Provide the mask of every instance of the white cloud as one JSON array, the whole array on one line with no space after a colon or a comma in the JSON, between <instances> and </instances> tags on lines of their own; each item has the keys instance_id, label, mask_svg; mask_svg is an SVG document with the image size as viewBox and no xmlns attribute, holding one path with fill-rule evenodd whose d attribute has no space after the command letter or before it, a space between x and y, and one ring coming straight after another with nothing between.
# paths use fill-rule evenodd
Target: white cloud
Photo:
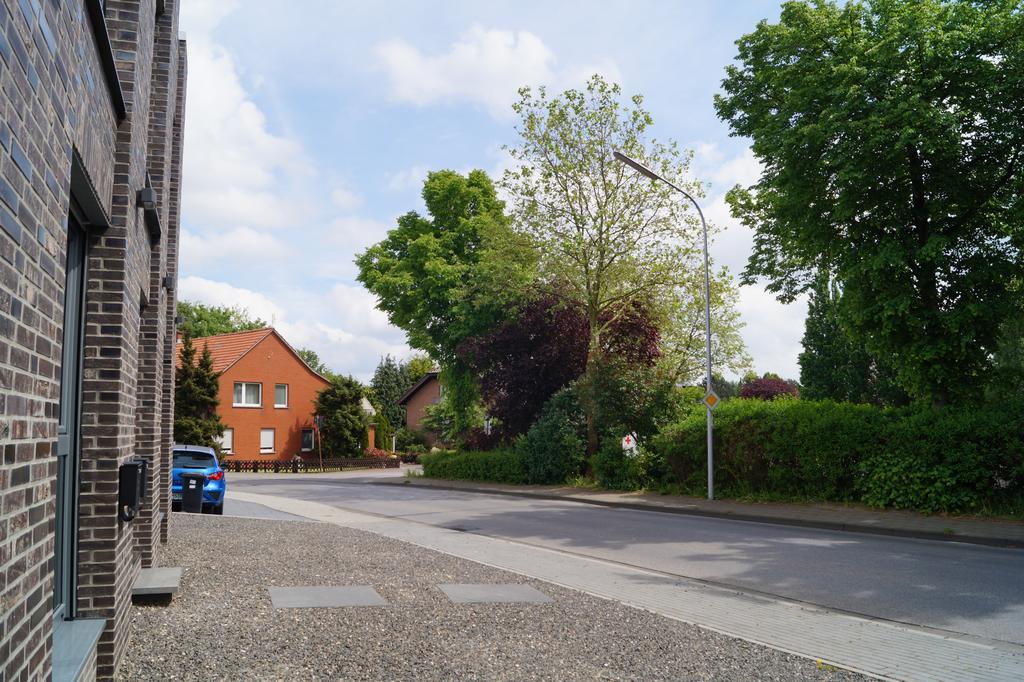
<instances>
[{"instance_id":1,"label":"white cloud","mask_svg":"<svg viewBox=\"0 0 1024 682\"><path fill-rule=\"evenodd\" d=\"M179 280L178 291L179 300L185 299L210 305L234 307L238 306L248 311L251 316L264 320L273 325L285 320L285 310L263 294L222 282L195 276L188 276Z\"/></svg>"},{"instance_id":2,"label":"white cloud","mask_svg":"<svg viewBox=\"0 0 1024 682\"><path fill-rule=\"evenodd\" d=\"M338 284L322 294L296 290L282 290L269 295L222 282L189 275L179 282L179 297L211 305L238 306L245 308L252 316L268 320L294 348L312 348L332 370L355 375L360 381L368 381L380 357L387 354L406 358L411 352L404 340L404 334L389 324L384 313L376 309L376 298L360 287Z\"/></svg>"},{"instance_id":3,"label":"white cloud","mask_svg":"<svg viewBox=\"0 0 1024 682\"><path fill-rule=\"evenodd\" d=\"M759 286L747 286L740 289L739 311L746 326L741 333L754 360L755 371L761 374L770 371L789 379L799 379L798 356L802 348L801 341L803 334L807 308L806 296L788 305L782 304L771 294Z\"/></svg>"},{"instance_id":4,"label":"white cloud","mask_svg":"<svg viewBox=\"0 0 1024 682\"><path fill-rule=\"evenodd\" d=\"M491 30L478 25L468 30L443 53L430 55L402 40L390 40L377 45L375 53L390 82L392 95L396 100L421 106L450 101L468 101L480 105L496 118L509 119L514 115L511 106L516 99L519 87L545 84L554 87L581 83L596 72L618 81L621 73L610 59L593 65L579 65L562 70L556 69L556 55L537 35L528 31Z\"/></svg>"},{"instance_id":5,"label":"white cloud","mask_svg":"<svg viewBox=\"0 0 1024 682\"><path fill-rule=\"evenodd\" d=\"M271 132L266 117L246 91L231 54L200 33L189 38L189 75L185 134L183 211L191 223L221 229L241 226L268 227L292 225L304 215L304 208L309 202L301 200L304 183L314 172L302 146L297 140Z\"/></svg>"},{"instance_id":6,"label":"white cloud","mask_svg":"<svg viewBox=\"0 0 1024 682\"><path fill-rule=\"evenodd\" d=\"M255 261L267 259L278 259L288 252L288 246L270 234L245 227L240 227L229 231L202 235L183 229L181 233L181 260L191 269L217 262L222 268L225 263L240 262L252 267Z\"/></svg>"},{"instance_id":7,"label":"white cloud","mask_svg":"<svg viewBox=\"0 0 1024 682\"><path fill-rule=\"evenodd\" d=\"M421 188L425 180L430 169L425 165L415 165L394 173L389 176L388 181L388 188L395 191L402 191L417 190Z\"/></svg>"},{"instance_id":8,"label":"white cloud","mask_svg":"<svg viewBox=\"0 0 1024 682\"><path fill-rule=\"evenodd\" d=\"M239 0L188 0L182 4L180 16L180 24L182 31L189 33L205 34L212 30L226 17L235 11L239 6Z\"/></svg>"},{"instance_id":9,"label":"white cloud","mask_svg":"<svg viewBox=\"0 0 1024 682\"><path fill-rule=\"evenodd\" d=\"M359 207L363 202L362 196L345 186L341 185L332 190L330 197L334 206L342 210L351 210Z\"/></svg>"}]
</instances>

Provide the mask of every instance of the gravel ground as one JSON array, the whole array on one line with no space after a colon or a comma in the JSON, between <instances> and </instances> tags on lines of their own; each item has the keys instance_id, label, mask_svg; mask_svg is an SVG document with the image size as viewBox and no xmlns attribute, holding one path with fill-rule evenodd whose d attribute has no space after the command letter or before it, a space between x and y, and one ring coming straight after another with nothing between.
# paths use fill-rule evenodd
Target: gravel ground
<instances>
[{"instance_id":1,"label":"gravel ground","mask_svg":"<svg viewBox=\"0 0 1024 682\"><path fill-rule=\"evenodd\" d=\"M133 605L132 639L118 674L119 679L344 680L592 680L596 679L835 680L862 679L848 672L820 668L813 662L629 607L366 532L329 524L176 514L171 518L171 540L159 558L162 566L184 566L181 589L169 605ZM385 607L274 610L268 592L269 586L372 585L390 604ZM555 600L547 604L451 604L436 585L447 583L529 583Z\"/></svg>"}]
</instances>

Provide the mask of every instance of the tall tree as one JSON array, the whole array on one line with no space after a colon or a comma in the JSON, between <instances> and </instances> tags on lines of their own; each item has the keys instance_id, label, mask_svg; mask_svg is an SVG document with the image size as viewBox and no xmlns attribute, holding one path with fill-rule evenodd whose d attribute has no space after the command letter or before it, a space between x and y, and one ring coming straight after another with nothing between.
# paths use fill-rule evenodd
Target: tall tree
<instances>
[{"instance_id":1,"label":"tall tree","mask_svg":"<svg viewBox=\"0 0 1024 682\"><path fill-rule=\"evenodd\" d=\"M374 403L379 413L384 415L390 425L396 428L404 424L405 416L405 408L397 402L411 385L407 374L395 359L388 355L381 359L376 368L370 383Z\"/></svg>"},{"instance_id":2,"label":"tall tree","mask_svg":"<svg viewBox=\"0 0 1024 682\"><path fill-rule=\"evenodd\" d=\"M327 366L321 359L316 351L306 348L298 348L295 353L314 371L329 378L333 374Z\"/></svg>"},{"instance_id":3,"label":"tall tree","mask_svg":"<svg viewBox=\"0 0 1024 682\"><path fill-rule=\"evenodd\" d=\"M661 174L683 183L696 197L702 194L700 186L680 180L687 172L688 158L673 144L664 144L647 137L653 118L643 109L641 96L634 96L628 108L620 102L620 88L594 75L583 91L572 89L550 99L544 89L520 89L520 100L513 106L519 117L519 144L508 150L517 164L505 174L503 184L513 199L513 212L517 228L529 236L539 249L541 275L549 282L558 283L583 310L588 321L587 374L591 374L601 359L603 335L624 303L636 300L667 301L681 272L696 266L699 222L668 186L644 178L615 161L612 154L616 149L641 160ZM595 421L595 397L582 389L581 402L587 415L589 454L597 451L599 428Z\"/></svg>"},{"instance_id":4,"label":"tall tree","mask_svg":"<svg viewBox=\"0 0 1024 682\"><path fill-rule=\"evenodd\" d=\"M218 391L218 374L213 371L212 355L205 344L197 364L195 346L190 335L186 334L182 340L181 365L177 370L175 376L174 431L175 443L200 445L219 448L219 437L223 434L224 428L216 411L219 404Z\"/></svg>"},{"instance_id":5,"label":"tall tree","mask_svg":"<svg viewBox=\"0 0 1024 682\"><path fill-rule=\"evenodd\" d=\"M424 351L444 368L449 400L454 408L457 431L469 425L476 397L475 382L458 361L455 351L461 340L502 320L508 308L514 305L526 283L532 279L531 262L534 254L509 229L503 202L498 199L494 185L484 172L476 169L465 176L450 170L429 173L422 192L428 217L411 211L399 218L397 227L389 232L386 238L357 257L360 282L378 298L378 308L386 313L390 322L407 333L410 346Z\"/></svg>"},{"instance_id":6,"label":"tall tree","mask_svg":"<svg viewBox=\"0 0 1024 682\"><path fill-rule=\"evenodd\" d=\"M361 404L364 396L364 390L360 383L350 376L337 376L330 385L319 392L314 404L314 410L321 423L320 430L322 447L332 457L349 457L358 456L367 445L367 417Z\"/></svg>"},{"instance_id":7,"label":"tall tree","mask_svg":"<svg viewBox=\"0 0 1024 682\"><path fill-rule=\"evenodd\" d=\"M179 327L184 334L189 334L195 338L199 338L221 334L265 328L269 325L263 320L251 317L247 310L239 306L214 306L186 300L179 300L177 304L178 313L182 316L183 322Z\"/></svg>"},{"instance_id":8,"label":"tall tree","mask_svg":"<svg viewBox=\"0 0 1024 682\"><path fill-rule=\"evenodd\" d=\"M841 312L847 327L874 357L892 359L902 385L915 396L938 404L976 393L989 369L999 330L1013 306L1009 283L1024 274L1024 118L1024 17L1018 0L947 0L836 2L786 2L778 24L763 23L739 41L738 64L729 67L715 108L736 135L750 137L763 169L759 182L748 190L736 189L729 195L734 215L755 230L755 249L744 274L746 281L765 276L771 290L787 301L812 285L819 269L828 269L843 287Z\"/></svg>"}]
</instances>

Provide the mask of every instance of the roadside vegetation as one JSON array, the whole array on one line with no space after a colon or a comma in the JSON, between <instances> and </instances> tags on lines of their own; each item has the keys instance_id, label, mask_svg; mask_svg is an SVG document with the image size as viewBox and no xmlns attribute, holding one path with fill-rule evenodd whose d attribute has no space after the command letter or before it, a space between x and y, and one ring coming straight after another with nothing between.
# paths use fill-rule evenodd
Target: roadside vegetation
<instances>
[{"instance_id":1,"label":"roadside vegetation","mask_svg":"<svg viewBox=\"0 0 1024 682\"><path fill-rule=\"evenodd\" d=\"M918 3L785 3L778 24L763 23L738 41L737 62L727 70L715 109L735 134L749 138L763 170L757 183L728 193L732 214L755 232L754 249L740 282L763 282L784 301L810 297L798 380L746 373L751 364L740 339L736 285L727 270L715 268L711 286L715 370L744 377L736 383L717 378L716 476L719 495L757 499L831 500L934 512L1024 514L1024 121L1024 82L1013 76L1024 66L1024 17L1008 3L929 0ZM422 457L425 476L522 484L564 483L705 494L706 462L702 370L703 298L698 218L662 186L614 162L613 150L632 156L701 198L704 185L689 172L689 152L651 137L653 122L639 95L623 102L619 88L595 76L585 88L555 95L524 88L517 106L519 143L508 150L515 162L500 181L507 207L483 171L430 173L423 194L430 217L406 214L387 239L359 256L360 279L411 343L441 365L445 394L430 423L452 450ZM621 447L627 433L640 444L634 452Z\"/></svg>"}]
</instances>

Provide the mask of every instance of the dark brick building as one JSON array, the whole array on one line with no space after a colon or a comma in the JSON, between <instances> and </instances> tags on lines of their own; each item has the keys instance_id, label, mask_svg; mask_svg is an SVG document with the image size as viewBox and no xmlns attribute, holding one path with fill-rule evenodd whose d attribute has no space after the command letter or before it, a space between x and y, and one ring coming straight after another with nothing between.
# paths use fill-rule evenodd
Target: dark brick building
<instances>
[{"instance_id":1,"label":"dark brick building","mask_svg":"<svg viewBox=\"0 0 1024 682\"><path fill-rule=\"evenodd\" d=\"M175 294L186 64L184 43L178 39L178 0L0 0L0 448L0 680L112 677L127 644L132 586L141 568L155 565L167 528L170 447L172 435ZM144 500L134 520L119 519L119 469L139 457L148 461Z\"/></svg>"}]
</instances>

